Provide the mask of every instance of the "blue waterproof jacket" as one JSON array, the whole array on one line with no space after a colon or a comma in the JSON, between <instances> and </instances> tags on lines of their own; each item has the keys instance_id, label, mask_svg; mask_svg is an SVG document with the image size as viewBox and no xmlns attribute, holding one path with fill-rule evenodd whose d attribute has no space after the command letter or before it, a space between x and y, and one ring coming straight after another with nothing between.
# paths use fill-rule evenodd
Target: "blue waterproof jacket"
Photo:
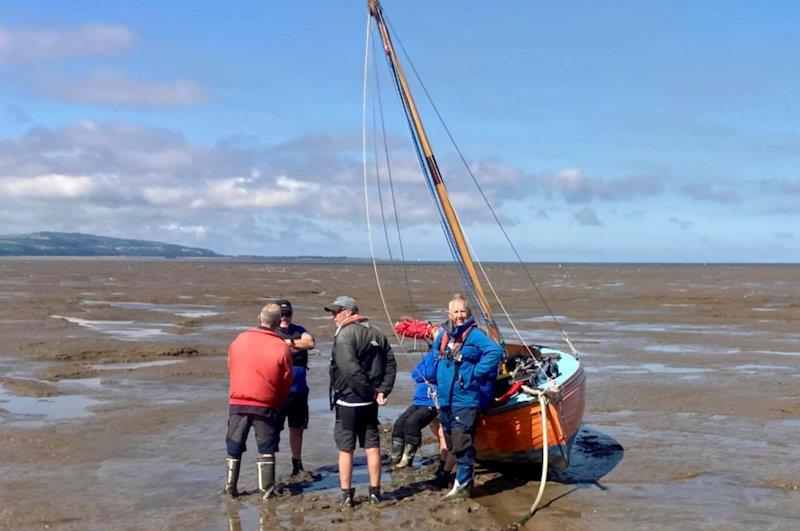
<instances>
[{"instance_id":1,"label":"blue waterproof jacket","mask_svg":"<svg viewBox=\"0 0 800 531\"><path fill-rule=\"evenodd\" d=\"M492 394L499 364L503 355L502 347L491 339L479 328L475 327L470 331L461 347L461 361L447 358L451 348L447 345L443 356L439 350L445 330L440 331L433 342L431 350L425 359L429 361L426 368L430 371L430 362L438 360L435 366L435 376L439 405L443 407L485 407L491 404ZM455 329L446 329L450 338L456 337L475 323L471 317L465 324ZM430 380L434 375L428 371L425 375Z\"/></svg>"},{"instance_id":2,"label":"blue waterproof jacket","mask_svg":"<svg viewBox=\"0 0 800 531\"><path fill-rule=\"evenodd\" d=\"M412 372L411 376L417 383L413 399L412 404L418 406L426 406L433 407L435 404L430 394L428 385L425 380L432 385L431 392L436 392L436 365L438 362L438 357L432 357L425 355Z\"/></svg>"}]
</instances>

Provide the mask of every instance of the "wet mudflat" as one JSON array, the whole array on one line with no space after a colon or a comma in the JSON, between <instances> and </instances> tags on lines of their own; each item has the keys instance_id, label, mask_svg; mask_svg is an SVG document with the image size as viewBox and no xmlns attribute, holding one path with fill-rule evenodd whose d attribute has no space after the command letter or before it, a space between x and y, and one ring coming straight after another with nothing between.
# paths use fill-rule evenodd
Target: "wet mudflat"
<instances>
[{"instance_id":1,"label":"wet mudflat","mask_svg":"<svg viewBox=\"0 0 800 531\"><path fill-rule=\"evenodd\" d=\"M528 508L540 486L538 470L480 470L475 499L446 504L430 483L435 448L430 439L415 470L384 474L384 489L390 499L379 508L363 504L344 512L337 508L336 452L331 435L333 419L327 405L327 363L332 329L321 307L338 294L354 294L365 312L387 330L371 267L345 264L275 264L205 261L1 260L0 271L0 527L76 529L254 529L263 528L344 529L386 525L422 528L499 529L514 523ZM794 528L800 516L800 334L799 266L533 266L541 290L582 354L587 372L587 409L569 469L550 472L541 509L527 527L574 529L665 528ZM296 320L317 335L319 357L311 357L312 415L303 453L310 478L286 483L286 495L262 504L257 498L254 454L245 454L240 487L254 494L227 501L216 494L224 480L224 437L227 418L225 347L237 332L251 325L261 305L278 295L293 299ZM460 289L455 271L445 266L410 266L413 296L410 302L388 266L383 272L392 317L410 313L426 319L441 319L448 295ZM519 269L510 266L491 266L492 280L525 340L560 348L559 333ZM389 405L380 414L388 423L404 409L412 386L407 373L401 373ZM358 460L354 480L358 497L367 494L363 459ZM286 439L279 455L279 478L291 470ZM409 368L419 356L398 351L402 367Z\"/></svg>"}]
</instances>

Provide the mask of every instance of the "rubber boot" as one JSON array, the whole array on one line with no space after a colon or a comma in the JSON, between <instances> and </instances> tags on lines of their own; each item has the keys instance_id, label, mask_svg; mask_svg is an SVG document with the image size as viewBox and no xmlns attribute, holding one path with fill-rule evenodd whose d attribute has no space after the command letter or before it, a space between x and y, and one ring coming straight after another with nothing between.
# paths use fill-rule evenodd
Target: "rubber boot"
<instances>
[{"instance_id":1,"label":"rubber boot","mask_svg":"<svg viewBox=\"0 0 800 531\"><path fill-rule=\"evenodd\" d=\"M304 470L301 459L292 458L292 471L291 476L297 476L303 473L305 471Z\"/></svg>"},{"instance_id":2,"label":"rubber boot","mask_svg":"<svg viewBox=\"0 0 800 531\"><path fill-rule=\"evenodd\" d=\"M258 477L259 489L262 495L262 500L266 500L270 498L275 494L275 459L274 455L260 455L257 460Z\"/></svg>"},{"instance_id":3,"label":"rubber boot","mask_svg":"<svg viewBox=\"0 0 800 531\"><path fill-rule=\"evenodd\" d=\"M400 438L392 438L390 451L389 458L389 465L397 465L401 460L404 448L404 439Z\"/></svg>"},{"instance_id":4,"label":"rubber boot","mask_svg":"<svg viewBox=\"0 0 800 531\"><path fill-rule=\"evenodd\" d=\"M354 487L349 489L342 489L342 500L340 504L342 508L354 508L354 495L355 491Z\"/></svg>"},{"instance_id":5,"label":"rubber boot","mask_svg":"<svg viewBox=\"0 0 800 531\"><path fill-rule=\"evenodd\" d=\"M447 487L449 482L450 473L445 470L446 464L446 460L440 458L437 468L434 473L433 485L439 489L443 489Z\"/></svg>"},{"instance_id":6,"label":"rubber boot","mask_svg":"<svg viewBox=\"0 0 800 531\"><path fill-rule=\"evenodd\" d=\"M380 491L380 486L369 486L369 502L372 504L377 504L382 502L383 498Z\"/></svg>"},{"instance_id":7,"label":"rubber boot","mask_svg":"<svg viewBox=\"0 0 800 531\"><path fill-rule=\"evenodd\" d=\"M233 497L239 497L237 486L240 470L241 460L239 459L228 457L227 460L227 468L226 485L223 491L223 494Z\"/></svg>"},{"instance_id":8,"label":"rubber boot","mask_svg":"<svg viewBox=\"0 0 800 531\"><path fill-rule=\"evenodd\" d=\"M400 469L408 467L412 465L418 446L411 444L406 444L404 449L403 454L399 462L394 468Z\"/></svg>"},{"instance_id":9,"label":"rubber boot","mask_svg":"<svg viewBox=\"0 0 800 531\"><path fill-rule=\"evenodd\" d=\"M454 484L452 488L443 498L452 500L456 499L469 498L472 496L472 492L474 481L474 466L458 464Z\"/></svg>"}]
</instances>

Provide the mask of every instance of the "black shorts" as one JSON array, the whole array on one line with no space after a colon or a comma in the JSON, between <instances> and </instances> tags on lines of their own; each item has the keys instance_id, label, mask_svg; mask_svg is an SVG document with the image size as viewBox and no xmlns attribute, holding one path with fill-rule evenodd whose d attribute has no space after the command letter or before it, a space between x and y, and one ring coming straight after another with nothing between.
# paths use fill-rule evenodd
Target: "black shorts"
<instances>
[{"instance_id":1,"label":"black shorts","mask_svg":"<svg viewBox=\"0 0 800 531\"><path fill-rule=\"evenodd\" d=\"M246 451L246 442L251 426L254 430L259 454L271 454L278 451L281 425L279 421L281 417L277 410L267 409L266 414L238 413L230 413L226 441L227 452L231 457L238 458Z\"/></svg>"},{"instance_id":2,"label":"black shorts","mask_svg":"<svg viewBox=\"0 0 800 531\"><path fill-rule=\"evenodd\" d=\"M336 404L336 419L334 429L334 438L337 448L341 451L350 452L354 450L358 439L359 446L363 448L379 448L380 444L377 418L378 406L376 402L369 405L352 407Z\"/></svg>"},{"instance_id":3,"label":"black shorts","mask_svg":"<svg viewBox=\"0 0 800 531\"><path fill-rule=\"evenodd\" d=\"M282 417L279 425L283 427L287 419L289 428L299 428L304 430L308 428L309 413L308 402L309 392L302 393L290 393L288 400L282 411Z\"/></svg>"}]
</instances>

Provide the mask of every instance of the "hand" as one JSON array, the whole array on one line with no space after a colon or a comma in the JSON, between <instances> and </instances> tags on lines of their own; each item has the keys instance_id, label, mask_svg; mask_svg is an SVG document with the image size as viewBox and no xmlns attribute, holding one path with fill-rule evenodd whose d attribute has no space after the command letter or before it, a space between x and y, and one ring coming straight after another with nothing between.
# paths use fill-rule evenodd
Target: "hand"
<instances>
[{"instance_id":1,"label":"hand","mask_svg":"<svg viewBox=\"0 0 800 531\"><path fill-rule=\"evenodd\" d=\"M387 401L387 400L383 392L378 392L375 399L378 405L382 406L386 405Z\"/></svg>"}]
</instances>

